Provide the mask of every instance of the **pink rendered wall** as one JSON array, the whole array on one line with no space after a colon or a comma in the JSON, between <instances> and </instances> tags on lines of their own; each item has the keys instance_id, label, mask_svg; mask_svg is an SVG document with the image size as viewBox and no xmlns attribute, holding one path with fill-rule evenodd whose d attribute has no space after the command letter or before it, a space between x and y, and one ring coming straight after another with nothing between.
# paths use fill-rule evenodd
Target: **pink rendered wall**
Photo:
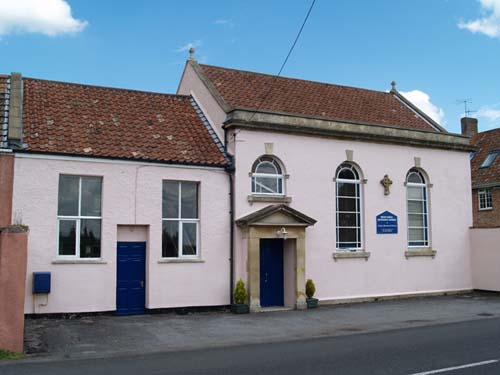
<instances>
[{"instance_id":1,"label":"pink rendered wall","mask_svg":"<svg viewBox=\"0 0 500 375\"><path fill-rule=\"evenodd\" d=\"M27 256L27 232L11 232L11 229L5 228L0 234L0 349L4 349L16 352L23 352L24 322L24 299Z\"/></svg>"},{"instance_id":2,"label":"pink rendered wall","mask_svg":"<svg viewBox=\"0 0 500 375\"><path fill-rule=\"evenodd\" d=\"M83 159L62 160L58 158L33 157L29 155L20 155L16 157L14 191L14 215L22 218L23 223L30 226L30 235L27 285L31 285L31 276L34 271L52 271L52 290L45 306L46 298L33 300L30 288L26 288L25 313L40 313L102 311L115 310L116 288L116 246L118 225L141 225L148 226L147 278L146 289L147 308L163 308L185 306L223 305L229 303L229 233L227 229L229 215L228 180L226 173L220 169L191 168ZM57 262L57 207L59 174L103 176L102 217L102 260L93 264L61 264ZM200 201L201 263L160 263L161 251L162 179L200 181Z\"/></svg>"},{"instance_id":3,"label":"pink rendered wall","mask_svg":"<svg viewBox=\"0 0 500 375\"><path fill-rule=\"evenodd\" d=\"M222 129L222 125L226 118L226 114L218 104L196 73L190 64L187 63L181 79L177 93L183 95L192 95L200 107L217 134L220 140L224 143L224 130Z\"/></svg>"},{"instance_id":4,"label":"pink rendered wall","mask_svg":"<svg viewBox=\"0 0 500 375\"><path fill-rule=\"evenodd\" d=\"M500 228L470 228L472 259L472 277L473 287L476 289L494 291L500 291L500 245Z\"/></svg>"},{"instance_id":5,"label":"pink rendered wall","mask_svg":"<svg viewBox=\"0 0 500 375\"><path fill-rule=\"evenodd\" d=\"M306 278L314 279L317 289L317 297L323 300L335 300L376 296L448 291L472 288L469 239L469 227L472 223L470 170L468 153L393 145L242 130L237 135L235 144L236 166L236 219L273 203L249 203L246 198L250 193L250 180L249 173L255 160L265 152L264 142L274 143L274 154L282 160L290 177L286 182L286 192L292 199L290 206L316 219L316 225L306 230ZM333 180L337 166L346 160L346 149L354 150L354 161L361 166L367 184L363 185L364 241L365 250L372 253L369 259L341 259L335 262L332 255L335 250L335 186ZM414 157L421 157L421 167L428 173L433 186L430 190L432 248L438 251L435 259L428 257L406 259L404 254L407 249L405 176L408 170L414 166ZM399 235L377 235L375 217L386 209L399 217ZM237 278L246 276L246 239L242 239L242 234L239 229L236 234ZM386 173L393 181L390 195L385 196L380 181Z\"/></svg>"}]
</instances>

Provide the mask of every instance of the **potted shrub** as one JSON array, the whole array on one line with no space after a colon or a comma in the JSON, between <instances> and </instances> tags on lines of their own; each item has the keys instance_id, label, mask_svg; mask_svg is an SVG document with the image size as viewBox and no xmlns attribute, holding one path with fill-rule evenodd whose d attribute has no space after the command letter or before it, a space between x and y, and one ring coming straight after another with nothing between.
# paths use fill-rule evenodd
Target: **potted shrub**
<instances>
[{"instance_id":1,"label":"potted shrub","mask_svg":"<svg viewBox=\"0 0 500 375\"><path fill-rule=\"evenodd\" d=\"M316 290L315 285L312 279L308 279L306 283L306 292L307 300L306 298L307 307L310 308L316 308L318 305L318 300L317 298L313 298L314 295Z\"/></svg>"},{"instance_id":2,"label":"potted shrub","mask_svg":"<svg viewBox=\"0 0 500 375\"><path fill-rule=\"evenodd\" d=\"M236 314L244 314L249 313L249 305L246 303L247 299L247 293L246 289L245 284L241 278L237 283L235 289L233 293L233 298L234 302L231 307L231 311Z\"/></svg>"}]
</instances>

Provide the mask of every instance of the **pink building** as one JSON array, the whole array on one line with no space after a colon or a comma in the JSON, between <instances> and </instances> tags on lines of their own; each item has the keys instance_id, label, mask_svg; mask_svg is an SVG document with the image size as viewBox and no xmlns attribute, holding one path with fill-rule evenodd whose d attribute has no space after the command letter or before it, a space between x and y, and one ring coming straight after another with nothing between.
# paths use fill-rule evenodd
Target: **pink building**
<instances>
[{"instance_id":1,"label":"pink building","mask_svg":"<svg viewBox=\"0 0 500 375\"><path fill-rule=\"evenodd\" d=\"M15 155L13 220L30 226L26 313L117 311L124 314L162 308L229 305L232 287L240 277L247 282L252 312L270 306L305 308L305 279L313 278L321 304L396 296L456 292L472 289L469 231L472 222L469 153L471 147L466 137L449 133L403 98L394 87L387 93L208 66L188 60L176 96L30 79L14 75L2 78L12 90L18 80L23 88L20 93L11 92L9 117L1 150ZM50 272L50 293L32 294L34 272Z\"/></svg>"}]
</instances>

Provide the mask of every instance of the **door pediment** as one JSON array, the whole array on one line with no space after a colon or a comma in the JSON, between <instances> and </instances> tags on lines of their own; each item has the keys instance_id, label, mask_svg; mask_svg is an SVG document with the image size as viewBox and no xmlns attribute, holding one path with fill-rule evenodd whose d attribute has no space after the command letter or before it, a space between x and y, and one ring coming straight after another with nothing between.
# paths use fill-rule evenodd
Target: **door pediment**
<instances>
[{"instance_id":1,"label":"door pediment","mask_svg":"<svg viewBox=\"0 0 500 375\"><path fill-rule=\"evenodd\" d=\"M256 211L237 220L236 219L236 224L240 226L300 226L307 227L315 224L316 220L286 205L281 204L279 205L271 205Z\"/></svg>"}]
</instances>

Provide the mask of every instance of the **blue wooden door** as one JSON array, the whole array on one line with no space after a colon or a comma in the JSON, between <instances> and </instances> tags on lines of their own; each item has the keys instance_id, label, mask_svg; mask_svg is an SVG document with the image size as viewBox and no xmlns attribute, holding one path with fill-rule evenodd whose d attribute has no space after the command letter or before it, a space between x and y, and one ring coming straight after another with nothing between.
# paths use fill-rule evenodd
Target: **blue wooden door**
<instances>
[{"instance_id":1,"label":"blue wooden door","mask_svg":"<svg viewBox=\"0 0 500 375\"><path fill-rule=\"evenodd\" d=\"M116 313L119 315L124 315L141 314L145 312L145 258L146 254L145 250L146 246L146 242L117 242L117 276Z\"/></svg>"},{"instance_id":2,"label":"blue wooden door","mask_svg":"<svg viewBox=\"0 0 500 375\"><path fill-rule=\"evenodd\" d=\"M284 306L284 291L283 250L283 239L260 239L260 302L262 307L271 306Z\"/></svg>"}]
</instances>

